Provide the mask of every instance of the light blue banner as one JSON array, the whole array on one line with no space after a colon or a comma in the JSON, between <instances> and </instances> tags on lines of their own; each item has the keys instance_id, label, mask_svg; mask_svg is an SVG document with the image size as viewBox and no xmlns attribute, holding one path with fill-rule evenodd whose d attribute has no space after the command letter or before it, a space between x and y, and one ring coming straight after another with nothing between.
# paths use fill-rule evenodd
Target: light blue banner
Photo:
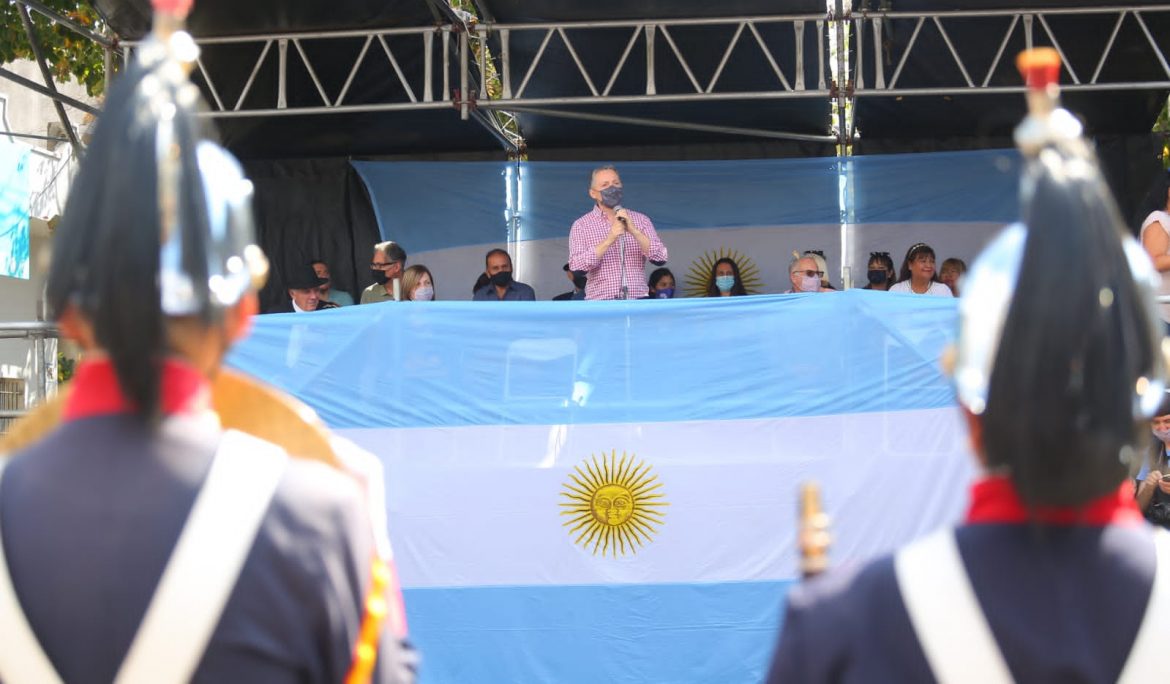
<instances>
[{"instance_id":1,"label":"light blue banner","mask_svg":"<svg viewBox=\"0 0 1170 684\"><path fill-rule=\"evenodd\" d=\"M470 302L387 303L301 314L270 315L259 318L251 337L232 352L228 363L301 397L335 428L570 424L735 419L838 414L938 408L953 405L952 389L940 372L938 360L954 329L954 300L853 290L837 293L708 299L589 302L478 303Z\"/></svg>"},{"instance_id":2,"label":"light blue banner","mask_svg":"<svg viewBox=\"0 0 1170 684\"><path fill-rule=\"evenodd\" d=\"M24 144L0 141L0 275L28 280L30 273L30 222L29 217L30 195L29 181L30 169L29 164L30 148Z\"/></svg>"},{"instance_id":3,"label":"light blue banner","mask_svg":"<svg viewBox=\"0 0 1170 684\"><path fill-rule=\"evenodd\" d=\"M849 185L850 222L1009 222L1017 216L1018 155L1013 149L969 152L863 156L840 163L834 158L653 162L622 162L617 165L626 190L625 204L653 217L657 230L841 224L840 188L843 178ZM383 237L401 242L410 253L473 245L500 244L508 240L508 218L519 215L518 241L567 237L572 222L594 206L587 194L591 172L600 162L353 162L369 192Z\"/></svg>"}]
</instances>

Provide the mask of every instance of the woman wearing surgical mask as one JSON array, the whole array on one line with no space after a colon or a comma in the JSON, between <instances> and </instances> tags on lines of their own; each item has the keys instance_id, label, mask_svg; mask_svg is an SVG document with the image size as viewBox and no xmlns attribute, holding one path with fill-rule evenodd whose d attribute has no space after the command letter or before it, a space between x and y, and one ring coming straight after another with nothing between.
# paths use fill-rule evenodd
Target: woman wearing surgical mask
<instances>
[{"instance_id":1,"label":"woman wearing surgical mask","mask_svg":"<svg viewBox=\"0 0 1170 684\"><path fill-rule=\"evenodd\" d=\"M648 280L648 298L655 299L667 299L674 298L676 291L676 286L675 279L671 271L667 267L659 268L652 272Z\"/></svg>"},{"instance_id":2,"label":"woman wearing surgical mask","mask_svg":"<svg viewBox=\"0 0 1170 684\"><path fill-rule=\"evenodd\" d=\"M414 265L404 271L402 279L403 301L434 301L434 289L432 275L424 265Z\"/></svg>"},{"instance_id":3,"label":"woman wearing surgical mask","mask_svg":"<svg viewBox=\"0 0 1170 684\"><path fill-rule=\"evenodd\" d=\"M741 280L738 266L733 259L726 257L718 259L713 265L707 288L706 297L712 297L743 296L747 294Z\"/></svg>"},{"instance_id":4,"label":"woman wearing surgical mask","mask_svg":"<svg viewBox=\"0 0 1170 684\"><path fill-rule=\"evenodd\" d=\"M894 264L888 252L871 252L867 268L867 285L862 289L883 291L887 291L895 281L896 274Z\"/></svg>"},{"instance_id":5,"label":"woman wearing surgical mask","mask_svg":"<svg viewBox=\"0 0 1170 684\"><path fill-rule=\"evenodd\" d=\"M1154 524L1170 528L1170 481L1164 481L1163 477L1170 477L1170 408L1170 395L1166 395L1151 422L1151 428L1154 438L1154 443L1148 459L1136 477L1137 483L1136 495L1138 506L1149 521Z\"/></svg>"}]
</instances>

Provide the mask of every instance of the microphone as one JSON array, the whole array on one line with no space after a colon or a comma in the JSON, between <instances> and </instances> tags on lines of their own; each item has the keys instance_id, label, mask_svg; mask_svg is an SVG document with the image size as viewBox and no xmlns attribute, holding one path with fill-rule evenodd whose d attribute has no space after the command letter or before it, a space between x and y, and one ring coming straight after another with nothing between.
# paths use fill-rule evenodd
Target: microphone
<instances>
[{"instance_id":1,"label":"microphone","mask_svg":"<svg viewBox=\"0 0 1170 684\"><path fill-rule=\"evenodd\" d=\"M622 211L624 207L620 204L618 204L613 207L613 211L616 213ZM622 216L616 216L619 220L628 225L628 222L626 218Z\"/></svg>"}]
</instances>

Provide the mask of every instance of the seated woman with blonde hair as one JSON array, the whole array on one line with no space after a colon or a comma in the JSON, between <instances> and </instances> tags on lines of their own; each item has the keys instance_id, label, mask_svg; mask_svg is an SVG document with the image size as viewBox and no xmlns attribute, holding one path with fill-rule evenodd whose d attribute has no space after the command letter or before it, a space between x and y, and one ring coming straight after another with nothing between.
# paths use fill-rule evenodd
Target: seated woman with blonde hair
<instances>
[{"instance_id":1,"label":"seated woman with blonde hair","mask_svg":"<svg viewBox=\"0 0 1170 684\"><path fill-rule=\"evenodd\" d=\"M431 301L435 299L434 292L433 278L430 272L425 266L416 264L408 268L403 272L402 281L402 301Z\"/></svg>"}]
</instances>

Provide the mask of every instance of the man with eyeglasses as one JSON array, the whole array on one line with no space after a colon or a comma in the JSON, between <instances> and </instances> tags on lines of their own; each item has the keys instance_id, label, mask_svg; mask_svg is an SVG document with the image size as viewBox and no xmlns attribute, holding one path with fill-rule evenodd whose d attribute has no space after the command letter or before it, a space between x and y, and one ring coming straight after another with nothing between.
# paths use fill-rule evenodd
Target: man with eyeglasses
<instances>
[{"instance_id":1,"label":"man with eyeglasses","mask_svg":"<svg viewBox=\"0 0 1170 684\"><path fill-rule=\"evenodd\" d=\"M407 258L405 250L399 245L391 240L376 244L370 268L375 282L363 291L360 300L360 304L365 304L389 301L398 301L400 294L396 292Z\"/></svg>"},{"instance_id":2,"label":"man with eyeglasses","mask_svg":"<svg viewBox=\"0 0 1170 684\"><path fill-rule=\"evenodd\" d=\"M795 256L790 264L789 271L792 287L785 293L822 292L832 291L822 286L823 271L819 269L816 261L810 256Z\"/></svg>"}]
</instances>

